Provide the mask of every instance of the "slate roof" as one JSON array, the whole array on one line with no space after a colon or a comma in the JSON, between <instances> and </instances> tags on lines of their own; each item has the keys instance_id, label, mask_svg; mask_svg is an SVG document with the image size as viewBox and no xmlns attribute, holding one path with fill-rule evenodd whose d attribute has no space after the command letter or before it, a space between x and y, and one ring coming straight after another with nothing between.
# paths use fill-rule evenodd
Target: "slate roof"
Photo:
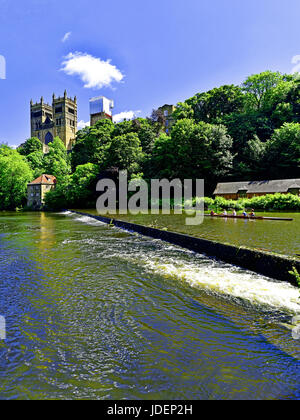
<instances>
[{"instance_id":1,"label":"slate roof","mask_svg":"<svg viewBox=\"0 0 300 420\"><path fill-rule=\"evenodd\" d=\"M42 175L27 185L55 185L56 183L56 177L52 175L46 175L44 174Z\"/></svg>"},{"instance_id":2,"label":"slate roof","mask_svg":"<svg viewBox=\"0 0 300 420\"><path fill-rule=\"evenodd\" d=\"M287 193L289 189L293 189L300 188L300 179L289 179L287 180L274 180L241 182L223 183L219 183L216 188L214 192L215 195L222 194L236 194L240 191L247 191L248 194L262 193L266 194L271 193Z\"/></svg>"}]
</instances>

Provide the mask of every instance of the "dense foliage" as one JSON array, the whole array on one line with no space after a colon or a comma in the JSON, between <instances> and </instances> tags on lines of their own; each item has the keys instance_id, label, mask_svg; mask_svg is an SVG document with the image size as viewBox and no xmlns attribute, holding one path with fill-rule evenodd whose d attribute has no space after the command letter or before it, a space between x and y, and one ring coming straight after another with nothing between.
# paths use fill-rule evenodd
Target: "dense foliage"
<instances>
[{"instance_id":1,"label":"dense foliage","mask_svg":"<svg viewBox=\"0 0 300 420\"><path fill-rule=\"evenodd\" d=\"M16 151L4 145L0 145L0 210L13 210L23 206L26 202L27 184L32 180L33 174L25 158Z\"/></svg>"},{"instance_id":2,"label":"dense foliage","mask_svg":"<svg viewBox=\"0 0 300 420\"><path fill-rule=\"evenodd\" d=\"M98 121L94 126L84 128L78 132L73 152L68 154L60 138L55 138L49 146L49 153L43 154L40 141L35 138L28 139L16 152L4 146L0 149L8 155L0 161L0 173L5 177L6 172L11 174L11 181L5 180L4 185L16 181L20 194L16 193L16 199L6 198L6 204L1 204L1 209L24 203L26 189L24 186L29 178L37 177L43 173L55 175L58 179L57 190L49 194L47 204L52 208L89 205L95 198L95 186L100 174L112 168L127 169L130 178L141 177L147 180L151 178L205 178L206 195L211 194L217 182L232 181L289 178L300 178L300 75L289 75L267 71L247 78L241 86L227 85L199 93L183 102L178 103L169 123L168 130L165 129L167 118L161 110L154 110L150 118L140 118L115 124L109 120ZM290 200L291 204L282 204L274 198L272 204L275 209L287 208L298 209L293 197L287 196L282 200ZM248 205L254 208L268 208L271 204L256 199ZM22 168L21 185L17 183L17 173L11 165Z\"/></svg>"},{"instance_id":3,"label":"dense foliage","mask_svg":"<svg viewBox=\"0 0 300 420\"><path fill-rule=\"evenodd\" d=\"M205 198L205 207L209 209L220 210L227 210L234 209L240 211L246 209L250 209L270 211L300 211L300 197L292 194L281 194L277 193L264 196L254 197L250 199L245 198L237 200L227 200L222 197L216 197L215 199L209 198ZM196 198L193 200L197 200Z\"/></svg>"}]
</instances>

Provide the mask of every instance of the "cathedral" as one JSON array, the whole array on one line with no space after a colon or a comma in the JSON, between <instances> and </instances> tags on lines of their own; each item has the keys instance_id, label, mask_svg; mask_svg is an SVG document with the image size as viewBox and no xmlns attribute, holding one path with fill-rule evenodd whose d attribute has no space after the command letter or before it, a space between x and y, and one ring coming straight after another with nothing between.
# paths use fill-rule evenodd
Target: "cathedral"
<instances>
[{"instance_id":1,"label":"cathedral","mask_svg":"<svg viewBox=\"0 0 300 420\"><path fill-rule=\"evenodd\" d=\"M53 138L57 136L62 140L67 150L71 150L75 140L77 129L77 98L72 99L67 97L67 92L65 91L63 97L56 98L54 94L53 95L52 106L44 102L43 96L41 99L40 103L35 103L35 105L31 99L30 107L31 115L31 137L37 137L43 145L44 154L48 152L48 144L53 141Z\"/></svg>"}]
</instances>

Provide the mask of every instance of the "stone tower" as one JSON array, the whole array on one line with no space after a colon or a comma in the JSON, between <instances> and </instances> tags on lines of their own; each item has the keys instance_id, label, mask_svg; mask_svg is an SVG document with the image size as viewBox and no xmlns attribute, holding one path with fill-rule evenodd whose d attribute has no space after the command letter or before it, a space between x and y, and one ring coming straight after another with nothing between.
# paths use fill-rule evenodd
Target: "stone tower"
<instances>
[{"instance_id":1,"label":"stone tower","mask_svg":"<svg viewBox=\"0 0 300 420\"><path fill-rule=\"evenodd\" d=\"M47 152L48 148L48 144L53 141L54 134L53 127L54 129L53 118L53 108L49 104L45 103L42 97L39 103L34 104L31 100L31 137L35 137L39 138L43 145L43 151Z\"/></svg>"},{"instance_id":2,"label":"stone tower","mask_svg":"<svg viewBox=\"0 0 300 420\"><path fill-rule=\"evenodd\" d=\"M65 90L63 98L55 98L55 95L53 95L53 119L55 127L55 136L58 136L63 142L68 150L71 150L76 137L77 127L77 98L72 99L67 97L67 93Z\"/></svg>"},{"instance_id":3,"label":"stone tower","mask_svg":"<svg viewBox=\"0 0 300 420\"><path fill-rule=\"evenodd\" d=\"M39 138L43 146L44 153L48 153L48 144L53 141L53 138L57 136L62 140L67 150L71 150L76 137L77 127L77 101L76 97L73 99L67 97L67 92L65 91L63 97L56 98L54 94L53 95L52 106L44 102L42 97L40 103L33 104L31 100L31 136Z\"/></svg>"}]
</instances>

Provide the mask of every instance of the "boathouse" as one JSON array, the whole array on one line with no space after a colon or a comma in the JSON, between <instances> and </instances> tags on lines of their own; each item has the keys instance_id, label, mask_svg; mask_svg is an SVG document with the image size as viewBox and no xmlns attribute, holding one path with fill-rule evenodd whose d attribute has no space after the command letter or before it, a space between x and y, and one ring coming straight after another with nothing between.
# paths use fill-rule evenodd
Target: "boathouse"
<instances>
[{"instance_id":1,"label":"boathouse","mask_svg":"<svg viewBox=\"0 0 300 420\"><path fill-rule=\"evenodd\" d=\"M257 196L261 196L278 193L286 194L291 193L300 196L300 179L290 179L286 180L273 180L241 182L219 183L216 188L214 192L214 197L223 197L226 199L231 199L236 200L240 198L251 198Z\"/></svg>"},{"instance_id":2,"label":"boathouse","mask_svg":"<svg viewBox=\"0 0 300 420\"><path fill-rule=\"evenodd\" d=\"M28 184L27 189L27 206L35 210L39 210L44 206L45 202L45 194L55 188L56 182L56 177L52 175L46 175L44 174Z\"/></svg>"}]
</instances>

